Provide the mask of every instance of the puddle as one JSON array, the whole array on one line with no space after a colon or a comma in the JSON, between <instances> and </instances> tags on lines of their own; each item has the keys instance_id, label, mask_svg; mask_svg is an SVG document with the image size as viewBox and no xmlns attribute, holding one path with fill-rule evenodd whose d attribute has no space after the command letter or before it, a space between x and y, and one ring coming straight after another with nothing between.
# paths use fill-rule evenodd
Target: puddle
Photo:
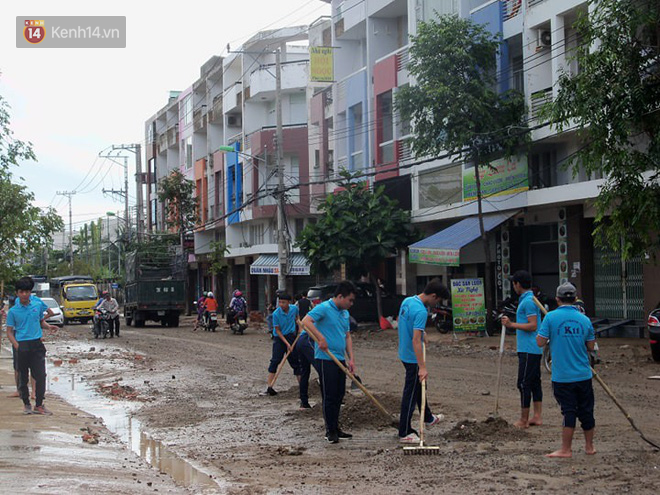
<instances>
[{"instance_id":1,"label":"puddle","mask_svg":"<svg viewBox=\"0 0 660 495\"><path fill-rule=\"evenodd\" d=\"M102 419L106 427L134 452L163 473L170 475L175 482L185 487L220 490L222 483L210 477L210 475L195 467L172 452L160 442L150 438L144 431L140 421L132 417L131 413L135 409L135 405L112 401L100 395L81 376L69 373L65 369L49 367L48 374L47 390L55 393L76 407L86 412Z\"/></svg>"}]
</instances>

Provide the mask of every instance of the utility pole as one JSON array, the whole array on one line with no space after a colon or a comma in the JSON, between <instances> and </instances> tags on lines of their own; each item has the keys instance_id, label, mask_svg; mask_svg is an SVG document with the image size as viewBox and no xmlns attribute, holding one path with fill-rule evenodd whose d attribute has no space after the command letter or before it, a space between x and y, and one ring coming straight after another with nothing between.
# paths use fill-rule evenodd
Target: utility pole
<instances>
[{"instance_id":1,"label":"utility pole","mask_svg":"<svg viewBox=\"0 0 660 495\"><path fill-rule=\"evenodd\" d=\"M73 231L72 226L72 196L76 194L76 191L59 191L55 194L68 197L69 209L69 240L70 262L70 275L73 275L73 257L72 234Z\"/></svg>"},{"instance_id":2,"label":"utility pole","mask_svg":"<svg viewBox=\"0 0 660 495\"><path fill-rule=\"evenodd\" d=\"M285 237L285 215L284 192L284 173L283 150L282 108L281 93L281 47L275 51L276 61L276 159L278 179L277 205L278 233L278 290L286 290L286 280L288 259L287 248L287 240Z\"/></svg>"},{"instance_id":3,"label":"utility pole","mask_svg":"<svg viewBox=\"0 0 660 495\"><path fill-rule=\"evenodd\" d=\"M111 150L126 150L135 153L136 175L135 173L137 187L136 192L136 230L138 243L142 238L142 218L144 206L143 203L142 189L143 181L141 166L141 144L129 144L127 145L113 145ZM124 187L126 192L125 202L126 220L126 225L129 241L130 239L130 224L128 220L128 172L127 160L124 156L125 173L124 177L125 181Z\"/></svg>"}]
</instances>

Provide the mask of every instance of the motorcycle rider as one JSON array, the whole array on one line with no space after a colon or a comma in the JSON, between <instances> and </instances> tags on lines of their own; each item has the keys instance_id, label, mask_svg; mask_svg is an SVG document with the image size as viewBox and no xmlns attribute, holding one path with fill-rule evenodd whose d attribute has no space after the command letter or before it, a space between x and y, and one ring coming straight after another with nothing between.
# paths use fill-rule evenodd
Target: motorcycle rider
<instances>
[{"instance_id":1,"label":"motorcycle rider","mask_svg":"<svg viewBox=\"0 0 660 495\"><path fill-rule=\"evenodd\" d=\"M119 306L115 298L111 297L110 293L106 291L104 294L104 299L98 306L99 309L104 309L108 312L109 318L109 322L110 326L109 333L110 338L114 338L112 337L115 336L119 337L119 316L118 312Z\"/></svg>"},{"instance_id":2,"label":"motorcycle rider","mask_svg":"<svg viewBox=\"0 0 660 495\"><path fill-rule=\"evenodd\" d=\"M100 330L99 327L99 323L97 311L100 305L104 300L105 296L108 292L107 291L103 291L92 309L94 313L93 320L93 333L95 336L99 334Z\"/></svg>"},{"instance_id":3,"label":"motorcycle rider","mask_svg":"<svg viewBox=\"0 0 660 495\"><path fill-rule=\"evenodd\" d=\"M241 290L235 290L229 306L229 311L227 315L227 323L231 326L237 318L238 319L242 314L246 319L247 313L247 301L243 296Z\"/></svg>"},{"instance_id":4,"label":"motorcycle rider","mask_svg":"<svg viewBox=\"0 0 660 495\"><path fill-rule=\"evenodd\" d=\"M218 305L217 301L215 298L213 292L209 291L205 300L203 304L203 316L205 329L208 330L209 326L210 318L210 313L215 311L217 315Z\"/></svg>"}]
</instances>

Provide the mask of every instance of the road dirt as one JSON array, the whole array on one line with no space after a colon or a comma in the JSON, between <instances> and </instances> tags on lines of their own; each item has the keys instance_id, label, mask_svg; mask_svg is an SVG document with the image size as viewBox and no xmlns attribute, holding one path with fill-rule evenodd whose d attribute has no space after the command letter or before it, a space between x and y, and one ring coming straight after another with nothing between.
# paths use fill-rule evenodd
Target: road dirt
<instances>
[{"instance_id":1,"label":"road dirt","mask_svg":"<svg viewBox=\"0 0 660 495\"><path fill-rule=\"evenodd\" d=\"M596 456L586 456L581 433L576 431L573 459L547 459L543 455L559 447L562 414L552 396L550 377L543 371L544 425L520 431L511 426L517 419L519 400L516 385L517 360L514 337L507 337L499 415L493 419L499 338L462 337L457 341L429 330L428 358L430 375L428 396L433 411L445 414L445 420L427 433L427 444L440 446L439 456L404 456L390 423L360 391L348 393L340 419L344 429L354 433L354 438L332 446L325 442L318 386L311 383L312 410L298 411L297 385L288 364L276 384L278 396L262 398L272 342L261 325L251 325L245 335L233 335L221 326L219 333L192 332L192 320L184 318L179 329L151 325L144 328L122 328L120 339L94 341L87 326L67 326L49 346L51 359L58 359L117 400L137 402L136 415L152 437L226 482L222 491L234 494L435 493L510 493L514 491L582 493L657 493L660 486L660 454L643 443L617 408L596 383ZM660 383L647 377L660 374L660 365L651 361L646 339L600 339L602 363L596 368L648 437L660 442ZM395 331L372 333L361 329L354 336L356 362L361 379L391 413L397 415L405 371L397 358Z\"/></svg>"}]
</instances>

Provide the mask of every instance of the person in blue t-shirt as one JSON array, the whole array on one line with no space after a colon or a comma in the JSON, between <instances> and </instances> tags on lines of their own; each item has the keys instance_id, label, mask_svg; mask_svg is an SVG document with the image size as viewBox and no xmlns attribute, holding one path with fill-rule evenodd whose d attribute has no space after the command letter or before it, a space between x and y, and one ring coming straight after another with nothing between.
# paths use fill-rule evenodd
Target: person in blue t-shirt
<instances>
[{"instance_id":1,"label":"person in blue t-shirt","mask_svg":"<svg viewBox=\"0 0 660 495\"><path fill-rule=\"evenodd\" d=\"M314 336L316 341L314 355L316 364L316 368L320 375L323 413L326 430L326 440L331 443L338 443L339 439L351 438L352 435L341 430L339 426L340 407L345 393L346 377L341 369L330 357L330 353L354 374L356 370L354 358L348 309L352 308L356 295L356 289L353 283L349 281L342 281L337 286L333 298L314 307L303 319L303 324L306 330ZM348 364L344 359L348 354Z\"/></svg>"},{"instance_id":2,"label":"person in blue t-shirt","mask_svg":"<svg viewBox=\"0 0 660 495\"><path fill-rule=\"evenodd\" d=\"M595 342L594 328L589 318L582 314L576 306L577 288L568 282L558 286L556 294L559 307L547 315L541 326L536 341L540 348L549 343L552 356L552 382L554 395L560 406L563 417L562 446L559 450L546 455L547 457L567 458L572 456L572 441L577 419L579 419L585 436L585 451L589 456L596 453L593 443L595 425L594 412L594 396L592 384L593 371L590 365L589 352L594 350Z\"/></svg>"},{"instance_id":3,"label":"person in blue t-shirt","mask_svg":"<svg viewBox=\"0 0 660 495\"><path fill-rule=\"evenodd\" d=\"M16 282L17 300L7 315L7 335L13 347L17 352L17 364L19 375L19 391L24 404L24 413L48 415L53 414L43 406L46 384L46 374L45 361L46 349L42 341L42 328L47 330L56 331L58 327L50 325L45 321L48 308L42 300L35 296L31 296L31 292L34 286L34 281L29 277L25 277ZM31 406L28 388L28 381L30 373L35 380L36 400L34 411Z\"/></svg>"},{"instance_id":4,"label":"person in blue t-shirt","mask_svg":"<svg viewBox=\"0 0 660 495\"><path fill-rule=\"evenodd\" d=\"M433 307L439 302L450 297L448 290L438 279L433 279L426 286L421 294L406 298L401 305L398 320L398 332L399 338L398 355L405 369L405 383L402 396L399 426L399 442L404 443L419 443L420 439L417 432L412 428L412 418L415 407L421 412L421 383L428 378L428 374L423 350L426 340L425 330L428 316L428 307ZM433 415L427 401L425 405L424 418L426 428L431 427L438 423L445 417L441 414Z\"/></svg>"},{"instance_id":5,"label":"person in blue t-shirt","mask_svg":"<svg viewBox=\"0 0 660 495\"><path fill-rule=\"evenodd\" d=\"M531 275L526 271L520 270L515 272L510 279L514 290L519 296L518 306L516 316L516 322L512 322L507 316L502 316L502 324L508 328L516 329L516 336L519 365L517 385L521 395L521 417L513 426L524 428L542 424L542 401L541 366L542 351L536 344L537 331L541 321L541 314L539 309L533 301L534 295L531 289L532 283ZM531 401L535 407L533 417L529 419Z\"/></svg>"},{"instance_id":6,"label":"person in blue t-shirt","mask_svg":"<svg viewBox=\"0 0 660 495\"><path fill-rule=\"evenodd\" d=\"M292 297L286 293L279 296L278 308L273 312L273 327L272 336L273 340L272 355L268 369L267 388L261 395L276 395L277 393L272 386L273 381L279 365L282 361L285 354L289 352L287 360L294 371L295 376L300 380L300 371L298 365L297 353L293 347L294 342L298 333L300 322L298 315L298 308L291 304Z\"/></svg>"}]
</instances>

